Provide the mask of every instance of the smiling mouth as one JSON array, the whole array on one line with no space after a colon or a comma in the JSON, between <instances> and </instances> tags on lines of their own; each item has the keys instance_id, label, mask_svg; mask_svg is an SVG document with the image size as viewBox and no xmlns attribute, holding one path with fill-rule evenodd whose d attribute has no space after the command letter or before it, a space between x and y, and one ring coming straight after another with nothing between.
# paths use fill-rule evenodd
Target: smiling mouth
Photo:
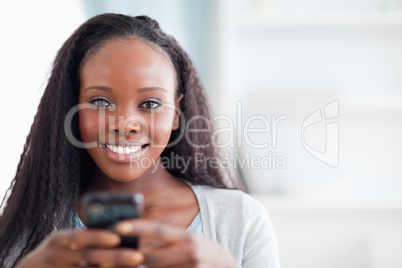
<instances>
[{"instance_id":1,"label":"smiling mouth","mask_svg":"<svg viewBox=\"0 0 402 268\"><path fill-rule=\"evenodd\" d=\"M111 151L115 153L121 154L125 154L129 155L135 153L148 146L148 144L132 146L118 146L106 144L100 143L103 147L105 147Z\"/></svg>"}]
</instances>

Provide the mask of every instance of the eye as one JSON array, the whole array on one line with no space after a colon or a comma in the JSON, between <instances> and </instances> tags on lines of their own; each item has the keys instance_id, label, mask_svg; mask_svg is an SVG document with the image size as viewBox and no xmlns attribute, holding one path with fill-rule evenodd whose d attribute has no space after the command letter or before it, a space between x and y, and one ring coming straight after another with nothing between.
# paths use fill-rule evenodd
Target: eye
<instances>
[{"instance_id":1,"label":"eye","mask_svg":"<svg viewBox=\"0 0 402 268\"><path fill-rule=\"evenodd\" d=\"M105 107L109 107L111 105L107 100L99 98L95 99L89 102L92 104L96 106L97 107L101 107L99 108Z\"/></svg>"},{"instance_id":2,"label":"eye","mask_svg":"<svg viewBox=\"0 0 402 268\"><path fill-rule=\"evenodd\" d=\"M155 109L161 106L161 103L157 101L153 100L148 100L141 103L139 107L141 108L150 109Z\"/></svg>"}]
</instances>

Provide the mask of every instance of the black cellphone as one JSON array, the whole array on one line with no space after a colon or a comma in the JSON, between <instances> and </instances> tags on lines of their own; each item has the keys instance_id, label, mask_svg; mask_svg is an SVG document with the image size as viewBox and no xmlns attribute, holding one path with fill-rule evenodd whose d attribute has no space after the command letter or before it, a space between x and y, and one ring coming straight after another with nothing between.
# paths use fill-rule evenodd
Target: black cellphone
<instances>
[{"instance_id":1,"label":"black cellphone","mask_svg":"<svg viewBox=\"0 0 402 268\"><path fill-rule=\"evenodd\" d=\"M144 198L141 193L117 192L91 192L84 195L82 201L82 207L84 222L88 228L95 228L115 231L115 226L120 220L140 218L143 210L143 202ZM129 237L120 235L121 239L121 243L118 247L125 247L138 249L138 237Z\"/></svg>"}]
</instances>

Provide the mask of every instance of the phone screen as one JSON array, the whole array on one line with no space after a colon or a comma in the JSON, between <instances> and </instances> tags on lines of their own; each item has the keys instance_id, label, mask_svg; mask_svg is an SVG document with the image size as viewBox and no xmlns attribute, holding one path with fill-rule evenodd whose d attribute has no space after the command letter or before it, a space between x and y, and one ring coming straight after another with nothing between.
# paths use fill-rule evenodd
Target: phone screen
<instances>
[{"instance_id":1,"label":"phone screen","mask_svg":"<svg viewBox=\"0 0 402 268\"><path fill-rule=\"evenodd\" d=\"M143 204L143 196L139 193L127 193L94 192L88 193L83 197L83 203L84 219L88 228L97 228L115 231L115 225L122 220L139 218L141 216ZM138 248L138 239L134 237L121 236L122 242L120 247Z\"/></svg>"}]
</instances>

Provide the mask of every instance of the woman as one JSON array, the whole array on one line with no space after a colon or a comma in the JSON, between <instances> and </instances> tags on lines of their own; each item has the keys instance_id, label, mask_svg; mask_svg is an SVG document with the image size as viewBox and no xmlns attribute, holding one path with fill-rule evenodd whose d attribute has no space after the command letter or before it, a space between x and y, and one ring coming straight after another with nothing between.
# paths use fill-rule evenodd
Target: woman
<instances>
[{"instance_id":1,"label":"woman","mask_svg":"<svg viewBox=\"0 0 402 268\"><path fill-rule=\"evenodd\" d=\"M229 189L225 170L210 163L210 159L218 159L218 151L213 145L207 104L195 70L186 54L174 39L161 31L157 22L145 16L133 17L115 14L103 14L89 20L79 27L58 52L49 81L41 101L22 154L12 186L12 191L0 220L0 265L8 267L72 267L89 266L112 267L135 267L139 265L150 267L278 267L275 236L265 211L255 200L238 190ZM121 240L116 233L102 230L87 230L81 221L80 202L82 194L93 191L133 191L143 193L145 200L142 219L121 222L115 230L119 233L140 238L140 249L116 248ZM177 158L187 165L178 165Z\"/></svg>"}]
</instances>

